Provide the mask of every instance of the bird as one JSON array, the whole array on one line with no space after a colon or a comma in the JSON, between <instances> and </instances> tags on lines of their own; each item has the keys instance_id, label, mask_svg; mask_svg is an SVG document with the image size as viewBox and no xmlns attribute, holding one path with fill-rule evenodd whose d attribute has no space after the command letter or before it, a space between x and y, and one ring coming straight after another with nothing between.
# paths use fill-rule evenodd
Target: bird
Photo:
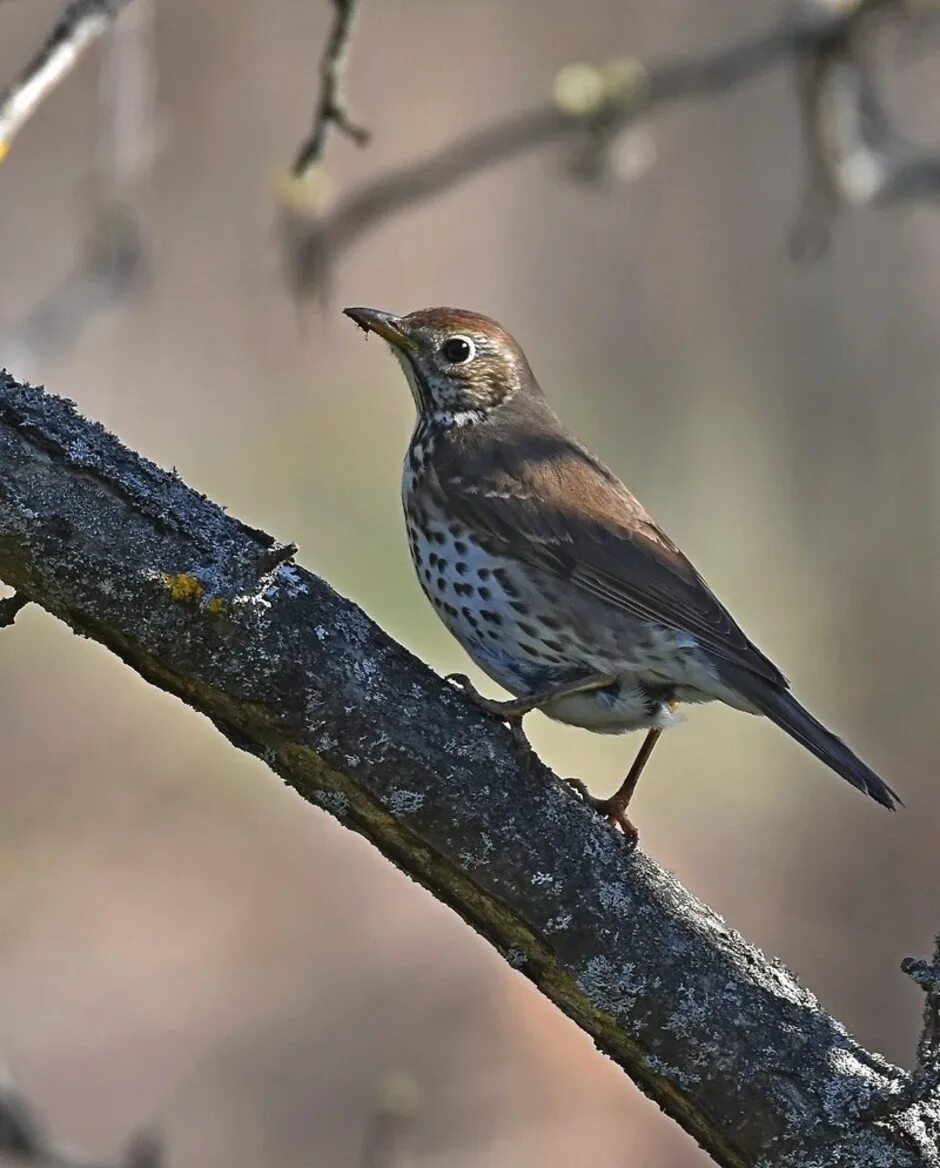
<instances>
[{"instance_id":1,"label":"bird","mask_svg":"<svg viewBox=\"0 0 940 1168\"><path fill-rule=\"evenodd\" d=\"M766 716L841 777L891 811L901 800L895 791L796 700L779 668L747 637L693 565L612 471L565 428L540 386L519 343L494 319L468 310L438 307L403 314L352 306L343 312L363 330L384 339L397 357L412 394L418 416L403 463L402 498L411 557L422 589L445 625L485 674L514 696L509 702L484 698L463 674L449 675L479 707L513 726L523 744L522 719L535 709L562 723L609 735L644 729L647 737L619 789L609 799L594 798L580 779L567 781L635 847L639 835L627 812L638 780L662 732L680 720L678 704L719 701L742 712Z\"/></svg>"}]
</instances>

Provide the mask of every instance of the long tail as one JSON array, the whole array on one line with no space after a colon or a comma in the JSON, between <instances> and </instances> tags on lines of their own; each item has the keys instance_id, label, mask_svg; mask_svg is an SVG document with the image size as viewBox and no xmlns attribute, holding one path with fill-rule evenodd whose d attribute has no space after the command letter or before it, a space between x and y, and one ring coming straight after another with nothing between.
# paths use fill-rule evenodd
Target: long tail
<instances>
[{"instance_id":1,"label":"long tail","mask_svg":"<svg viewBox=\"0 0 940 1168\"><path fill-rule=\"evenodd\" d=\"M751 675L745 680L742 672L732 683L754 706L840 776L890 810L903 803L900 796L850 750L848 746L818 721L785 689L767 683Z\"/></svg>"}]
</instances>

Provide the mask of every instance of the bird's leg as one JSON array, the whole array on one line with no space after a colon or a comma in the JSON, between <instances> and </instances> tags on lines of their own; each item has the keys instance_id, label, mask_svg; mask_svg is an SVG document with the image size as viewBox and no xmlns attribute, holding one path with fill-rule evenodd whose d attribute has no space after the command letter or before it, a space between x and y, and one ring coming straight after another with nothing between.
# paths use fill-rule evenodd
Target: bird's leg
<instances>
[{"instance_id":1,"label":"bird's leg","mask_svg":"<svg viewBox=\"0 0 940 1168\"><path fill-rule=\"evenodd\" d=\"M508 701L498 701L486 698L477 691L468 677L460 673L447 675L445 679L457 685L478 708L508 724L512 732L516 747L520 752L528 753L531 749L522 727L522 719L529 713L542 708L560 699L605 688L617 682L617 676L608 674L593 674L574 682L567 683L552 687Z\"/></svg>"},{"instance_id":2,"label":"bird's leg","mask_svg":"<svg viewBox=\"0 0 940 1168\"><path fill-rule=\"evenodd\" d=\"M600 799L591 795L583 781L576 779L565 780L581 795L582 799L607 819L608 823L613 827L619 826L631 847L635 847L638 840L638 832L627 814L627 810L641 775L663 730L657 727L649 730L636 757L619 789L610 798ZM668 703L670 710L674 710L678 703Z\"/></svg>"}]
</instances>

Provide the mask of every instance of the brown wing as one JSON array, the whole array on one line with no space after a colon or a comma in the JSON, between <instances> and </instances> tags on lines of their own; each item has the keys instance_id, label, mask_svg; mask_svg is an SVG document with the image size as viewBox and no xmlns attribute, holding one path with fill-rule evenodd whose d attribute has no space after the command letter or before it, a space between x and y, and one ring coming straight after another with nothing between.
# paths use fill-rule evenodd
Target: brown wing
<instances>
[{"instance_id":1,"label":"brown wing","mask_svg":"<svg viewBox=\"0 0 940 1168\"><path fill-rule=\"evenodd\" d=\"M773 663L752 644L688 560L655 523L619 480L586 450L560 430L545 433L487 443L475 451L472 445L460 449L447 445L434 458L436 479L449 510L498 549L574 584L637 617L690 633L715 657L734 663L780 687L788 683Z\"/></svg>"}]
</instances>

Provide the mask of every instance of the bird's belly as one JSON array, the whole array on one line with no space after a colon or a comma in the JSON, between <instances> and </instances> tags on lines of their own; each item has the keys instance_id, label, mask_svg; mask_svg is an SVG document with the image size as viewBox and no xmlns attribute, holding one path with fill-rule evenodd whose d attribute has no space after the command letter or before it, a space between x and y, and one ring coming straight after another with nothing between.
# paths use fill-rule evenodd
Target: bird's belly
<instances>
[{"instance_id":1,"label":"bird's belly","mask_svg":"<svg viewBox=\"0 0 940 1168\"><path fill-rule=\"evenodd\" d=\"M638 728L669 725L675 718L668 705L672 701L705 701L725 695L713 691L717 683L713 669L690 635L642 621L547 574L513 559L491 554L461 524L426 513L420 523L409 516L408 532L413 561L423 590L445 624L487 676L518 697L600 674L615 676L619 682L607 688L563 698L543 709L554 720L605 733L619 733Z\"/></svg>"}]
</instances>

